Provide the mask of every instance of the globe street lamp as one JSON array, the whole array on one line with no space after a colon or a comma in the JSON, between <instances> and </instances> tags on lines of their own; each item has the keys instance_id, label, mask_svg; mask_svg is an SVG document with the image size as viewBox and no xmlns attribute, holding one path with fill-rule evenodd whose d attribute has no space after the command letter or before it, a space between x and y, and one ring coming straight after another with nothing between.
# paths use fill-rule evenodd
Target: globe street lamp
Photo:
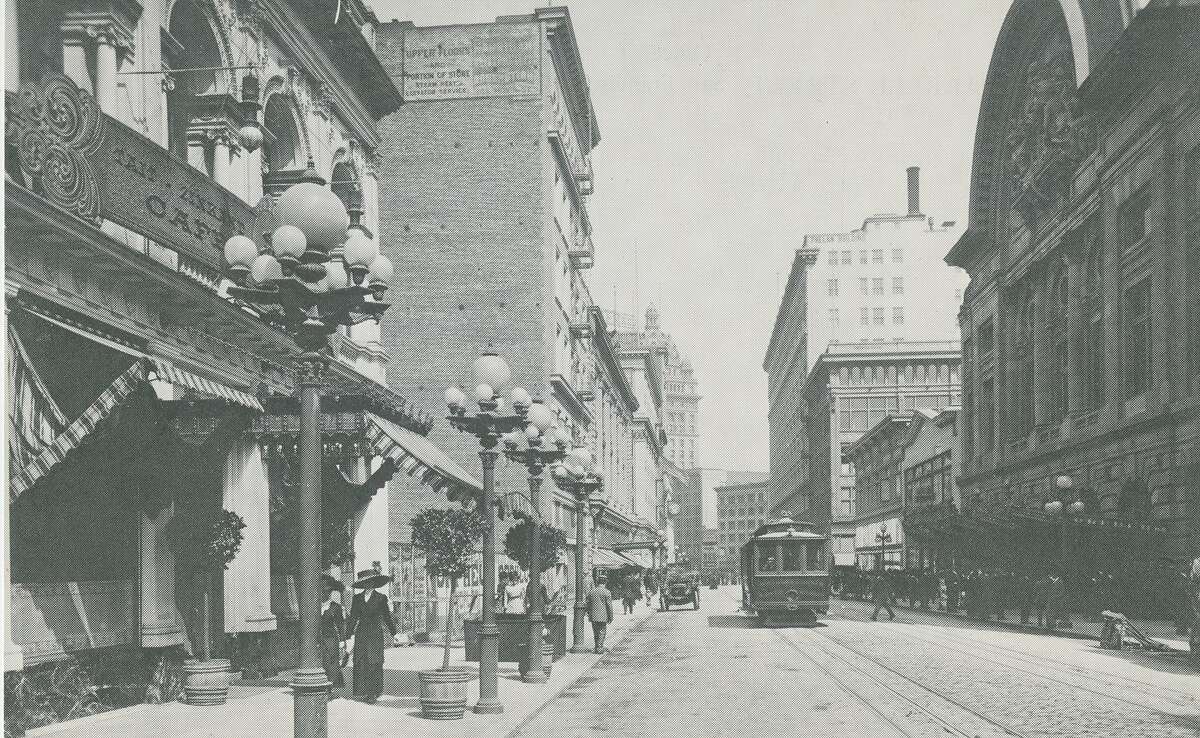
<instances>
[{"instance_id":1,"label":"globe street lamp","mask_svg":"<svg viewBox=\"0 0 1200 738\"><path fill-rule=\"evenodd\" d=\"M371 319L378 321L388 306L380 300L393 273L390 261L362 233L348 233L350 218L340 199L325 186L310 160L302 181L283 192L274 206L281 225L271 234L264 234L270 249L261 250L248 236L234 235L223 245L228 275L235 285L227 290L231 299L257 308L264 319L294 338L302 352L296 357L300 411L299 570L300 662L291 682L294 696L294 733L297 738L322 738L327 735L327 700L331 685L325 675L320 639L322 550L321 537L321 462L320 396L323 374L329 362L328 337L339 328ZM342 245L357 240L356 249L352 257Z\"/></svg>"},{"instance_id":2,"label":"globe street lamp","mask_svg":"<svg viewBox=\"0 0 1200 738\"><path fill-rule=\"evenodd\" d=\"M542 647L544 623L544 605L541 584L541 530L542 522L540 496L542 473L546 466L565 458L568 441L566 434L553 426L555 419L554 413L539 401L531 401L525 390L514 390L512 397L513 408L529 422L523 431L511 431L502 435L505 457L527 467L530 496L530 503L535 513L529 547L530 573L531 573L528 616L529 632L526 671L523 680L530 683L544 683L547 679L544 670ZM523 438L526 444L525 448L519 447Z\"/></svg>"},{"instance_id":3,"label":"globe street lamp","mask_svg":"<svg viewBox=\"0 0 1200 738\"><path fill-rule=\"evenodd\" d=\"M455 429L473 435L479 440L483 474L483 495L481 511L489 526L483 541L482 621L480 629L481 644L479 673L480 683L479 699L473 709L476 714L497 714L503 712L503 706L498 699L498 679L497 675L499 634L495 616L495 575L496 561L494 467L498 453L495 448L503 434L525 427L527 421L523 414L502 414L503 399L498 393L511 379L511 370L503 358L492 352L485 352L474 361L473 370L476 385L474 393L479 410L475 415L467 415L467 396L461 389L451 386L445 392L445 401L450 411L448 420ZM513 389L513 399L523 401L529 396L523 389Z\"/></svg>"},{"instance_id":4,"label":"globe street lamp","mask_svg":"<svg viewBox=\"0 0 1200 738\"><path fill-rule=\"evenodd\" d=\"M885 567L885 558L886 544L892 542L892 536L888 532L886 522L880 522L879 530L875 535L875 539L880 547L879 572L883 572Z\"/></svg>"},{"instance_id":5,"label":"globe street lamp","mask_svg":"<svg viewBox=\"0 0 1200 738\"><path fill-rule=\"evenodd\" d=\"M1087 508L1086 504L1080 495L1076 495L1076 499L1070 505L1065 505L1063 499L1070 497L1069 493L1073 486L1073 478L1069 475L1061 475L1055 478L1055 485L1059 492L1060 499L1053 500L1045 504L1044 509L1047 514L1060 520L1060 567L1065 574L1070 565L1070 537L1068 533L1069 518L1065 513L1069 513L1073 516L1083 515Z\"/></svg>"},{"instance_id":6,"label":"globe street lamp","mask_svg":"<svg viewBox=\"0 0 1200 738\"><path fill-rule=\"evenodd\" d=\"M586 518L593 494L603 488L603 480L600 474L594 471L594 462L588 449L577 448L568 454L564 462L555 466L553 471L555 483L563 490L573 495L576 503L575 588L574 619L572 625L572 653L585 653L589 651L585 644L584 625L587 607L584 590L584 548L586 540Z\"/></svg>"}]
</instances>

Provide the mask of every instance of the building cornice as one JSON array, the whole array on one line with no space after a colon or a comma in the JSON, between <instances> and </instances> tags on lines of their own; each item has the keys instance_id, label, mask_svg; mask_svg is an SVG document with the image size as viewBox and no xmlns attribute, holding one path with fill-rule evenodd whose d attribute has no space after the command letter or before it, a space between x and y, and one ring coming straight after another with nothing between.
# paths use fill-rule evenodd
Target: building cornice
<instances>
[{"instance_id":1,"label":"building cornice","mask_svg":"<svg viewBox=\"0 0 1200 738\"><path fill-rule=\"evenodd\" d=\"M793 292L799 288L801 279L807 268L815 263L819 250L814 248L801 248L795 250L795 256L783 294L780 299L780 303L765 357L763 361L763 371L770 371L778 341L781 339L789 302Z\"/></svg>"},{"instance_id":2,"label":"building cornice","mask_svg":"<svg viewBox=\"0 0 1200 738\"><path fill-rule=\"evenodd\" d=\"M587 156L601 139L580 54L568 8L564 6L537 8L533 15L546 26L548 39L554 65L583 155Z\"/></svg>"},{"instance_id":3,"label":"building cornice","mask_svg":"<svg viewBox=\"0 0 1200 738\"><path fill-rule=\"evenodd\" d=\"M358 52L353 55L359 61L370 58L359 71L363 85L352 85L338 65L352 63L351 55L335 60L325 53L324 47L310 29L318 14L315 9L301 18L297 14L300 5L323 5L322 0L261 0L265 29L278 37L285 50L294 56L297 65L323 83L330 96L333 110L346 122L356 138L369 149L376 149L383 142L375 122L401 105L400 93L362 36L360 29L354 29L354 37L350 36L348 29L339 29L338 38L344 40ZM351 22L347 18L341 25ZM332 25L327 31L334 32Z\"/></svg>"}]
</instances>

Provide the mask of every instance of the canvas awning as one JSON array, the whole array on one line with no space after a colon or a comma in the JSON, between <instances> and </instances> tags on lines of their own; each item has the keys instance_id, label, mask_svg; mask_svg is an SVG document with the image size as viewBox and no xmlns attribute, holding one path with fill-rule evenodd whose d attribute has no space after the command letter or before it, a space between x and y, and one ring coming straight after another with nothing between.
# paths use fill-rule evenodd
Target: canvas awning
<instances>
[{"instance_id":1,"label":"canvas awning","mask_svg":"<svg viewBox=\"0 0 1200 738\"><path fill-rule=\"evenodd\" d=\"M393 422L367 412L367 438L375 454L390 459L402 470L438 491L451 487L470 492L483 492L481 484L428 439Z\"/></svg>"},{"instance_id":2,"label":"canvas awning","mask_svg":"<svg viewBox=\"0 0 1200 738\"><path fill-rule=\"evenodd\" d=\"M10 391L8 421L9 468L18 469L22 468L54 441L65 428L69 422L45 386L28 355L14 326L10 323L7 330L7 360L8 386Z\"/></svg>"},{"instance_id":3,"label":"canvas awning","mask_svg":"<svg viewBox=\"0 0 1200 738\"><path fill-rule=\"evenodd\" d=\"M632 560L613 550L604 548L596 548L594 552L594 568L599 569L617 569L631 567L644 568L642 565Z\"/></svg>"},{"instance_id":4,"label":"canvas awning","mask_svg":"<svg viewBox=\"0 0 1200 738\"><path fill-rule=\"evenodd\" d=\"M145 365L141 362L136 362L124 372L72 423L11 479L9 490L10 501L15 500L83 443L85 439L111 415L113 411L128 399L144 384L146 377Z\"/></svg>"},{"instance_id":5,"label":"canvas awning","mask_svg":"<svg viewBox=\"0 0 1200 738\"><path fill-rule=\"evenodd\" d=\"M147 358L152 371L162 380L194 390L239 405L262 412L265 408L254 395L185 371L166 361L155 357Z\"/></svg>"}]
</instances>

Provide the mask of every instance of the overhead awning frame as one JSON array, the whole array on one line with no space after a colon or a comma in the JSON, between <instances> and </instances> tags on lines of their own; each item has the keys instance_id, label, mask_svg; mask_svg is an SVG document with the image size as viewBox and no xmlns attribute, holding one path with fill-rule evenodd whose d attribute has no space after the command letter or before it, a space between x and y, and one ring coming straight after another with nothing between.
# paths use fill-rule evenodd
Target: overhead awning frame
<instances>
[{"instance_id":1,"label":"overhead awning frame","mask_svg":"<svg viewBox=\"0 0 1200 738\"><path fill-rule=\"evenodd\" d=\"M391 459L401 469L437 491L450 488L472 492L482 492L482 485L427 438L371 413L367 413L367 438L376 455Z\"/></svg>"}]
</instances>

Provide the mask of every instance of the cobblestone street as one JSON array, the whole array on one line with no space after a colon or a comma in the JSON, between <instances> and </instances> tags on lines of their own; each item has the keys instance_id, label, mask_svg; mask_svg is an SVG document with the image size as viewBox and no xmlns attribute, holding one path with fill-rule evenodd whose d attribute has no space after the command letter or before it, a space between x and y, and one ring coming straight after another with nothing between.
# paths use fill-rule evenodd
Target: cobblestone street
<instances>
[{"instance_id":1,"label":"cobblestone street","mask_svg":"<svg viewBox=\"0 0 1200 738\"><path fill-rule=\"evenodd\" d=\"M850 736L1200 736L1200 675L1170 657L1102 650L1090 641L1014 633L929 613L898 612L897 621L870 623L868 604L833 601L830 616L817 627L761 628L737 613L736 588L725 587L715 593L705 589L702 609L655 614L638 626L572 688L550 703L518 732L526 736L652 735L727 736L790 734L802 723L806 732Z\"/></svg>"}]
</instances>

